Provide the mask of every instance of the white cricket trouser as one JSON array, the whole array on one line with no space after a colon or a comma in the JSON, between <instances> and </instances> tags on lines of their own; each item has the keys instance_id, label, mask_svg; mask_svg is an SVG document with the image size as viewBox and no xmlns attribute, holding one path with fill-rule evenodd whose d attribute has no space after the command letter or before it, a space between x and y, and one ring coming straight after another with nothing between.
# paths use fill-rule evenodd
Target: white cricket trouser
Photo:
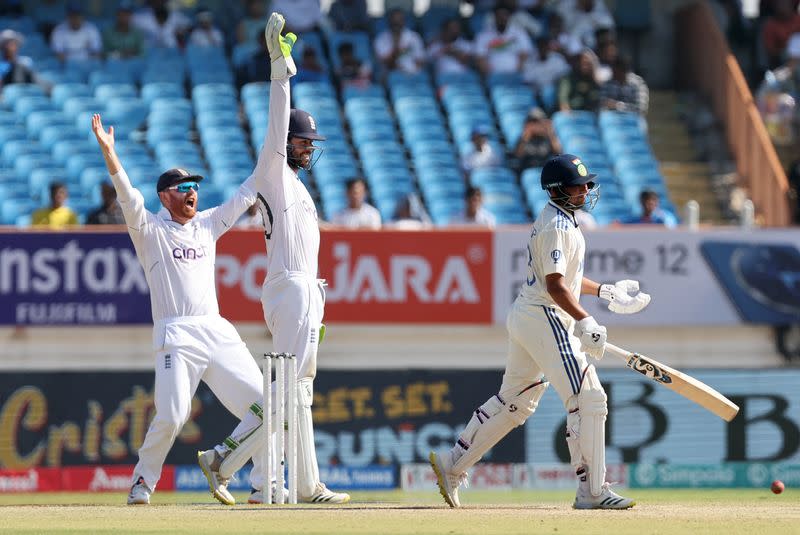
<instances>
[{"instance_id":1,"label":"white cricket trouser","mask_svg":"<svg viewBox=\"0 0 800 535\"><path fill-rule=\"evenodd\" d=\"M263 285L261 299L266 323L272 335L274 352L293 353L297 359L298 378L314 378L316 374L319 339L319 330L323 319L325 294L321 282L304 274L290 275L268 280Z\"/></svg>"},{"instance_id":2,"label":"white cricket trouser","mask_svg":"<svg viewBox=\"0 0 800 535\"><path fill-rule=\"evenodd\" d=\"M568 399L579 392L584 370L587 366L586 356L580 349L580 341L573 333L575 320L561 310L551 307L524 305L515 302L507 318L507 328L509 335L509 347L506 368L500 393L512 387L528 385L540 380L543 374L558 394L565 406Z\"/></svg>"},{"instance_id":3,"label":"white cricket trouser","mask_svg":"<svg viewBox=\"0 0 800 535\"><path fill-rule=\"evenodd\" d=\"M178 434L190 415L191 400L201 380L205 382L226 408L241 421L254 399L262 399L262 377L260 369L232 324L218 315L171 318L157 322L154 326L153 340L155 353L155 389L154 400L156 412L139 451L139 460L134 471L134 479L141 475L150 489L155 489L166 457Z\"/></svg>"},{"instance_id":4,"label":"white cricket trouser","mask_svg":"<svg viewBox=\"0 0 800 535\"><path fill-rule=\"evenodd\" d=\"M319 332L324 313L325 292L321 281L299 273L279 277L265 281L262 291L262 304L266 323L272 334L274 351L294 354L297 359L298 380L303 379L312 380L300 385L298 409L298 449L297 453L298 467L298 495L302 498L311 496L319 482L319 473L314 442L311 406L313 399L313 380L316 374L319 342Z\"/></svg>"}]
</instances>

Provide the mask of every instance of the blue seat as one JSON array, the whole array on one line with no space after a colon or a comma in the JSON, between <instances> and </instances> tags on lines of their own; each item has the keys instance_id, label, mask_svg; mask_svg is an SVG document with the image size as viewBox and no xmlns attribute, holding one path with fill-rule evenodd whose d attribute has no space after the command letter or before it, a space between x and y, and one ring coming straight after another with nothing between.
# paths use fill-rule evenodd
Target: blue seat
<instances>
[{"instance_id":1,"label":"blue seat","mask_svg":"<svg viewBox=\"0 0 800 535\"><path fill-rule=\"evenodd\" d=\"M24 140L28 138L28 132L23 125L15 125L13 126L8 126L0 127L0 146L1 146L10 141L15 140Z\"/></svg>"},{"instance_id":2,"label":"blue seat","mask_svg":"<svg viewBox=\"0 0 800 535\"><path fill-rule=\"evenodd\" d=\"M55 181L68 182L68 172L64 167L54 166L44 166L33 169L30 173L28 180L28 190L30 197L42 203L48 202L49 198L49 185Z\"/></svg>"},{"instance_id":3,"label":"blue seat","mask_svg":"<svg viewBox=\"0 0 800 535\"><path fill-rule=\"evenodd\" d=\"M93 97L79 97L70 97L65 100L62 105L63 111L69 116L74 118L81 112L89 111L93 113L104 113L106 104L102 101Z\"/></svg>"},{"instance_id":4,"label":"blue seat","mask_svg":"<svg viewBox=\"0 0 800 535\"><path fill-rule=\"evenodd\" d=\"M42 146L49 150L56 142L64 140L71 140L86 139L86 131L78 129L71 121L69 125L57 124L49 124L41 128L39 132L39 141Z\"/></svg>"},{"instance_id":5,"label":"blue seat","mask_svg":"<svg viewBox=\"0 0 800 535\"><path fill-rule=\"evenodd\" d=\"M7 84L2 89L2 102L6 107L13 108L15 102L20 98L28 96L37 96L44 97L46 96L44 90L39 85L33 84Z\"/></svg>"},{"instance_id":6,"label":"blue seat","mask_svg":"<svg viewBox=\"0 0 800 535\"><path fill-rule=\"evenodd\" d=\"M12 140L5 143L0 151L3 164L7 167L11 167L20 156L33 154L38 155L49 155L47 149L35 141L24 139L19 140Z\"/></svg>"},{"instance_id":7,"label":"blue seat","mask_svg":"<svg viewBox=\"0 0 800 535\"><path fill-rule=\"evenodd\" d=\"M104 165L104 161L102 155L98 149L92 153L82 153L74 154L67 159L66 164L67 175L69 180L76 183L80 181L80 176L84 169L91 167L98 167Z\"/></svg>"},{"instance_id":8,"label":"blue seat","mask_svg":"<svg viewBox=\"0 0 800 535\"><path fill-rule=\"evenodd\" d=\"M470 174L470 183L483 189L489 187L494 184L511 184L516 185L516 177L513 172L509 169L501 167L491 167L487 168L481 168L473 170Z\"/></svg>"},{"instance_id":9,"label":"blue seat","mask_svg":"<svg viewBox=\"0 0 800 535\"><path fill-rule=\"evenodd\" d=\"M157 99L166 98L184 98L184 91L182 85L177 83L162 82L158 83L150 83L142 85L141 97L146 103L150 104Z\"/></svg>"},{"instance_id":10,"label":"blue seat","mask_svg":"<svg viewBox=\"0 0 800 535\"><path fill-rule=\"evenodd\" d=\"M185 127L180 125L160 125L156 124L149 128L146 134L147 143L152 147L159 146L163 141L184 140L188 141L189 133Z\"/></svg>"},{"instance_id":11,"label":"blue seat","mask_svg":"<svg viewBox=\"0 0 800 535\"><path fill-rule=\"evenodd\" d=\"M115 84L119 83L134 84L136 83L136 78L132 72L122 73L110 71L89 69L88 74L88 84L95 88L104 84Z\"/></svg>"},{"instance_id":12,"label":"blue seat","mask_svg":"<svg viewBox=\"0 0 800 535\"><path fill-rule=\"evenodd\" d=\"M54 86L51 93L51 99L55 105L62 108L67 99L74 97L92 97L93 93L92 89L88 84L78 83L59 83Z\"/></svg>"},{"instance_id":13,"label":"blue seat","mask_svg":"<svg viewBox=\"0 0 800 535\"><path fill-rule=\"evenodd\" d=\"M108 101L105 113L110 124L119 123L124 123L136 126L142 125L146 120L149 108L145 102L138 98L117 97Z\"/></svg>"},{"instance_id":14,"label":"blue seat","mask_svg":"<svg viewBox=\"0 0 800 535\"><path fill-rule=\"evenodd\" d=\"M30 199L4 199L0 201L0 223L7 225L15 225L18 217L25 215L29 215L40 206L36 201Z\"/></svg>"},{"instance_id":15,"label":"blue seat","mask_svg":"<svg viewBox=\"0 0 800 535\"><path fill-rule=\"evenodd\" d=\"M111 100L122 97L138 97L138 93L135 86L133 84L125 83L105 83L94 86L94 97L100 100Z\"/></svg>"},{"instance_id":16,"label":"blue seat","mask_svg":"<svg viewBox=\"0 0 800 535\"><path fill-rule=\"evenodd\" d=\"M45 111L54 110L55 106L49 98L45 96L37 96L21 96L14 101L13 108L16 114L21 117L26 117L31 113L37 111Z\"/></svg>"},{"instance_id":17,"label":"blue seat","mask_svg":"<svg viewBox=\"0 0 800 535\"><path fill-rule=\"evenodd\" d=\"M329 33L328 38L329 49L334 70L339 69L341 66L338 51L339 46L345 42L353 43L353 48L354 56L363 62L373 64L371 41L369 35L365 32L341 32L335 31Z\"/></svg>"},{"instance_id":18,"label":"blue seat","mask_svg":"<svg viewBox=\"0 0 800 535\"><path fill-rule=\"evenodd\" d=\"M97 144L93 144L86 140L81 139L79 140L64 140L56 142L52 148L53 159L56 164L61 165L65 165L69 157L75 154L93 154L99 151Z\"/></svg>"},{"instance_id":19,"label":"blue seat","mask_svg":"<svg viewBox=\"0 0 800 535\"><path fill-rule=\"evenodd\" d=\"M241 89L241 95L242 101L246 103L251 100L262 101L269 102L270 84L267 82L251 82L243 85Z\"/></svg>"}]
</instances>

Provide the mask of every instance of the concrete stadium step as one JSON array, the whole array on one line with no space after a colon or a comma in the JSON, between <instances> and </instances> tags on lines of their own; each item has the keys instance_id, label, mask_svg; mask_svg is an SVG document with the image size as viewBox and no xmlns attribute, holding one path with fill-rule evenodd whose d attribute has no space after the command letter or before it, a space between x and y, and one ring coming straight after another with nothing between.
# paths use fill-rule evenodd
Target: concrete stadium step
<instances>
[{"instance_id":1,"label":"concrete stadium step","mask_svg":"<svg viewBox=\"0 0 800 535\"><path fill-rule=\"evenodd\" d=\"M721 223L725 221L712 189L711 171L707 163L695 161L695 154L687 127L681 120L677 112L678 106L677 95L670 91L651 91L650 108L648 115L648 134L651 146L660 164L660 168L670 194L670 199L680 213L677 215L684 217L683 211L687 201L694 200L700 204L700 218L703 223Z\"/></svg>"}]
</instances>

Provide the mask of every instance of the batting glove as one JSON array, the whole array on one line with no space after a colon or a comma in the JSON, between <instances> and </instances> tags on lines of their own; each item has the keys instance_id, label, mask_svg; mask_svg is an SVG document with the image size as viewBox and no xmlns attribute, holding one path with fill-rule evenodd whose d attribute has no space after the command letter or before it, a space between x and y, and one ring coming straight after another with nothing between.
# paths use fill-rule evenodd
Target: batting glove
<instances>
[{"instance_id":1,"label":"batting glove","mask_svg":"<svg viewBox=\"0 0 800 535\"><path fill-rule=\"evenodd\" d=\"M575 330L575 335L581 340L581 350L590 356L598 360L602 359L607 339L607 331L604 326L600 326L592 316L589 316L576 323Z\"/></svg>"},{"instance_id":2,"label":"batting glove","mask_svg":"<svg viewBox=\"0 0 800 535\"><path fill-rule=\"evenodd\" d=\"M271 61L271 80L282 80L290 77L296 74L297 70L293 59L291 55L291 50L297 39L296 35L290 32L283 36L280 36L285 24L285 20L283 16L278 13L273 12L268 21L265 31L266 41Z\"/></svg>"},{"instance_id":3,"label":"batting glove","mask_svg":"<svg viewBox=\"0 0 800 535\"><path fill-rule=\"evenodd\" d=\"M639 285L638 281L632 280L623 280L617 282L613 285L609 284L604 284L600 286L599 297L609 301L608 308L610 311L618 314L631 314L639 312L647 306L651 299L650 295L639 291Z\"/></svg>"}]
</instances>

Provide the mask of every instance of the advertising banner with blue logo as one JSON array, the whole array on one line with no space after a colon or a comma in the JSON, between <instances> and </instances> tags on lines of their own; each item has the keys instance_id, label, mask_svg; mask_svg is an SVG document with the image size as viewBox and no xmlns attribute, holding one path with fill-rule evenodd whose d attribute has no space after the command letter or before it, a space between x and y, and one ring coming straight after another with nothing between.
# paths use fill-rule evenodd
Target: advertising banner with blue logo
<instances>
[{"instance_id":1,"label":"advertising banner with blue logo","mask_svg":"<svg viewBox=\"0 0 800 535\"><path fill-rule=\"evenodd\" d=\"M612 282L627 279L639 280L641 290L652 295L651 304L639 314L620 315L609 312L606 301L585 297L580 302L602 325L651 326L733 325L744 323L783 325L800 323L800 231L793 229L772 229L745 231L740 229L715 229L700 231L680 229L618 227L613 229L600 229L585 232L586 248L584 263L584 276L599 282ZM493 315L495 323L504 323L509 309L522 284L528 284L528 255L529 229L502 229L495 232L493 255L495 277ZM557 255L558 250L546 254Z\"/></svg>"},{"instance_id":2,"label":"advertising banner with blue logo","mask_svg":"<svg viewBox=\"0 0 800 535\"><path fill-rule=\"evenodd\" d=\"M33 325L91 325L114 324L146 324L152 321L147 283L129 237L126 233L67 233L28 232L24 233L0 233L0 324Z\"/></svg>"}]
</instances>

